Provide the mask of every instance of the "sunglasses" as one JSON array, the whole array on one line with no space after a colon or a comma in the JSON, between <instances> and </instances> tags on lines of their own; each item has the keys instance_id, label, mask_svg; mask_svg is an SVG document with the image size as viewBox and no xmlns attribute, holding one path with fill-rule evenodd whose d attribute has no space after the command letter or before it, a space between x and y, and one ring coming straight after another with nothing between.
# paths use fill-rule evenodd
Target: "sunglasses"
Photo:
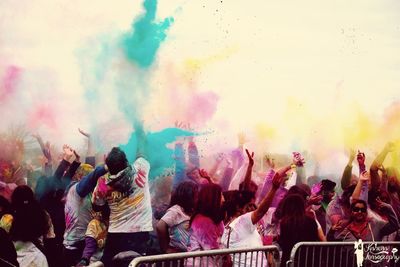
<instances>
[{"instance_id":1,"label":"sunglasses","mask_svg":"<svg viewBox=\"0 0 400 267\"><path fill-rule=\"evenodd\" d=\"M368 211L367 210L366 208L358 208L356 207L351 210L354 212L360 212L364 213Z\"/></svg>"}]
</instances>

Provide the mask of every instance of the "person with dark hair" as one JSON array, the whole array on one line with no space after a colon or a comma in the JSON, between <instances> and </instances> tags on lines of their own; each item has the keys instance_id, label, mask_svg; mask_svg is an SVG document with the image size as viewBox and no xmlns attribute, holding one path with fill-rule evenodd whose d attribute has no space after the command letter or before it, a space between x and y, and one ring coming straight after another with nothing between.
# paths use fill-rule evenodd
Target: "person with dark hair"
<instances>
[{"instance_id":1,"label":"person with dark hair","mask_svg":"<svg viewBox=\"0 0 400 267\"><path fill-rule=\"evenodd\" d=\"M220 248L220 239L223 233L224 227L222 220L223 218L221 211L222 193L221 186L211 183L202 186L199 192L197 204L191 219L190 228L190 234L188 251L195 251L216 249ZM194 266L199 266L198 262L196 261ZM198 257L196 260L200 260Z\"/></svg>"},{"instance_id":2,"label":"person with dark hair","mask_svg":"<svg viewBox=\"0 0 400 267\"><path fill-rule=\"evenodd\" d=\"M282 184L286 177L286 173L282 173L282 175L276 173L273 179L271 190L268 193L262 200L258 207L254 206L251 210L246 207L252 202L252 199L246 196L242 196L243 199L236 206L237 209L234 215L231 219L231 221L226 224L224 233L221 240L224 246L228 248L234 248L257 247L263 245L263 241L258 229L258 224L269 208L276 192L280 185ZM263 262L267 265L267 260L262 255L264 254L259 254L258 257L253 257L249 254L245 254L240 258L235 257L234 264L238 266L248 263L257 265L257 262ZM243 191L244 194L247 191Z\"/></svg>"},{"instance_id":3,"label":"person with dark hair","mask_svg":"<svg viewBox=\"0 0 400 267\"><path fill-rule=\"evenodd\" d=\"M346 226L340 222L333 226L328 234L328 239L331 240L352 241L356 241L360 239L364 241L382 241L383 237L390 234L399 229L399 223L397 217L394 212L392 207L388 204L378 200L377 201L381 209L386 209L388 216L388 222L371 218L368 217L367 203L363 200L357 199L351 203L351 214L350 223Z\"/></svg>"},{"instance_id":4,"label":"person with dark hair","mask_svg":"<svg viewBox=\"0 0 400 267\"><path fill-rule=\"evenodd\" d=\"M49 229L49 217L34 198L32 190L27 186L18 186L14 191L12 195L12 201L11 203L14 209L14 217L10 232L11 237L14 242L18 257L18 261L21 266L48 266L47 260L45 256L45 250L40 239L47 234Z\"/></svg>"},{"instance_id":5,"label":"person with dark hair","mask_svg":"<svg viewBox=\"0 0 400 267\"><path fill-rule=\"evenodd\" d=\"M282 250L281 267L286 266L286 262L289 258L291 250L296 243L304 241L319 241L318 230L318 226L315 220L307 215L305 210L306 204L304 198L300 195L296 194L292 194L287 197L283 200L282 209L282 216L280 222L280 234L278 242Z\"/></svg>"},{"instance_id":6,"label":"person with dark hair","mask_svg":"<svg viewBox=\"0 0 400 267\"><path fill-rule=\"evenodd\" d=\"M156 228L159 240L161 250L165 253L183 252L187 251L187 241L189 237L189 227L190 217L193 213L198 192L198 185L191 181L187 181L179 184L171 196L171 201L170 206L163 217L158 221Z\"/></svg>"},{"instance_id":7,"label":"person with dark hair","mask_svg":"<svg viewBox=\"0 0 400 267\"><path fill-rule=\"evenodd\" d=\"M130 166L125 154L121 149L114 147L107 156L105 160L109 173L98 180L97 184L92 196L92 202L95 210L102 207L107 204L110 209L110 219L106 242L103 255L101 260L106 267L111 265L111 262L114 256L123 251L135 251L140 254L146 253L147 249L147 243L150 238L149 232L153 230L152 221L152 213L151 200L149 188L149 178L150 164L144 157L145 147L146 141L143 129L140 127L135 129L138 137L138 143L137 158Z\"/></svg>"},{"instance_id":8,"label":"person with dark hair","mask_svg":"<svg viewBox=\"0 0 400 267\"><path fill-rule=\"evenodd\" d=\"M89 223L93 218L93 210L91 201L92 197L92 193L100 177L107 173L105 166L99 166L94 169L90 164L82 164L78 161L76 161L76 168L69 175L72 180L65 193L65 222L66 224L63 243L64 247L63 253L67 266L75 265L82 260L82 254L85 247L85 233ZM84 262L88 264L90 259L85 258ZM74 150L70 150L68 153L72 153Z\"/></svg>"}]
</instances>

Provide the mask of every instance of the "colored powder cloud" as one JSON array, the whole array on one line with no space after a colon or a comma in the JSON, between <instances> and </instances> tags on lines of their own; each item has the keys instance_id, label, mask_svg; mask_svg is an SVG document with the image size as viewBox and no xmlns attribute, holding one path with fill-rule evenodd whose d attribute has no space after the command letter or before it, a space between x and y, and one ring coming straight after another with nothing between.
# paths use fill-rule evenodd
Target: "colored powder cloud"
<instances>
[{"instance_id":1,"label":"colored powder cloud","mask_svg":"<svg viewBox=\"0 0 400 267\"><path fill-rule=\"evenodd\" d=\"M178 137L183 136L190 136L194 135L194 133L184 130L177 128L167 128L157 132L150 132L146 134L146 142L145 155L150 164L151 168L149 175L149 179L153 179L162 175L165 170L174 166L174 159L173 155L174 151L166 146L175 141ZM131 136L129 140L126 145L121 145L120 147L126 154L129 162L133 162L136 158L136 153L138 146L138 137L135 131Z\"/></svg>"},{"instance_id":2,"label":"colored powder cloud","mask_svg":"<svg viewBox=\"0 0 400 267\"><path fill-rule=\"evenodd\" d=\"M2 102L6 100L12 96L16 89L18 80L19 80L21 74L21 70L19 67L15 66L10 66L8 67L7 67L1 80L0 95L0 102Z\"/></svg>"},{"instance_id":3,"label":"colored powder cloud","mask_svg":"<svg viewBox=\"0 0 400 267\"><path fill-rule=\"evenodd\" d=\"M166 39L166 31L174 20L171 16L158 23L155 21L157 6L157 0L145 0L143 5L146 13L132 24L132 32L126 34L123 39L122 44L125 54L128 60L139 65L142 68L147 68L151 66L155 59L156 55L161 43Z\"/></svg>"}]
</instances>

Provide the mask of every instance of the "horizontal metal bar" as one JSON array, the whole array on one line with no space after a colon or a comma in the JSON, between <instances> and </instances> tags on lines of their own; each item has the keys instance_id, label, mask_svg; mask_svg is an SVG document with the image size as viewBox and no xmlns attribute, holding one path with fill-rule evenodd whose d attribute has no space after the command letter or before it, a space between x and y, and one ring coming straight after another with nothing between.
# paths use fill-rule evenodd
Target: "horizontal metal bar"
<instances>
[{"instance_id":1,"label":"horizontal metal bar","mask_svg":"<svg viewBox=\"0 0 400 267\"><path fill-rule=\"evenodd\" d=\"M295 244L291 251L290 258L285 265L290 266L295 263L295 256L298 251L301 247L305 247L309 246L316 247L321 247L319 248L326 247L339 246L343 248L344 247L354 247L354 242L300 242L296 244ZM362 243L365 245L375 244L378 246L400 246L400 242L378 242L366 241Z\"/></svg>"},{"instance_id":2,"label":"horizontal metal bar","mask_svg":"<svg viewBox=\"0 0 400 267\"><path fill-rule=\"evenodd\" d=\"M137 257L130 263L129 267L136 267L138 264L146 262L157 262L173 260L184 259L196 257L201 257L210 256L208 257L217 256L222 256L230 254L239 253L251 252L258 251L263 251L261 252L269 251L273 252L274 251L279 252L278 246L271 245L267 246L248 248L235 248L225 249L207 250L203 251L185 252L177 253L165 254L150 256Z\"/></svg>"}]
</instances>

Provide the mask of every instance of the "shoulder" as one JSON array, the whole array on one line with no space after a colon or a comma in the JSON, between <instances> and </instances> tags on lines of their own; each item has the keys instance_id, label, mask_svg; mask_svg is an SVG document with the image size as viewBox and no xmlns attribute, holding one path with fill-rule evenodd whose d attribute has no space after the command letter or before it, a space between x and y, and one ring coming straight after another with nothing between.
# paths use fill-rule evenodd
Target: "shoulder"
<instances>
[{"instance_id":1,"label":"shoulder","mask_svg":"<svg viewBox=\"0 0 400 267\"><path fill-rule=\"evenodd\" d=\"M143 157L139 157L134 161L133 166L136 168L143 168L147 169L150 168L150 163Z\"/></svg>"}]
</instances>

